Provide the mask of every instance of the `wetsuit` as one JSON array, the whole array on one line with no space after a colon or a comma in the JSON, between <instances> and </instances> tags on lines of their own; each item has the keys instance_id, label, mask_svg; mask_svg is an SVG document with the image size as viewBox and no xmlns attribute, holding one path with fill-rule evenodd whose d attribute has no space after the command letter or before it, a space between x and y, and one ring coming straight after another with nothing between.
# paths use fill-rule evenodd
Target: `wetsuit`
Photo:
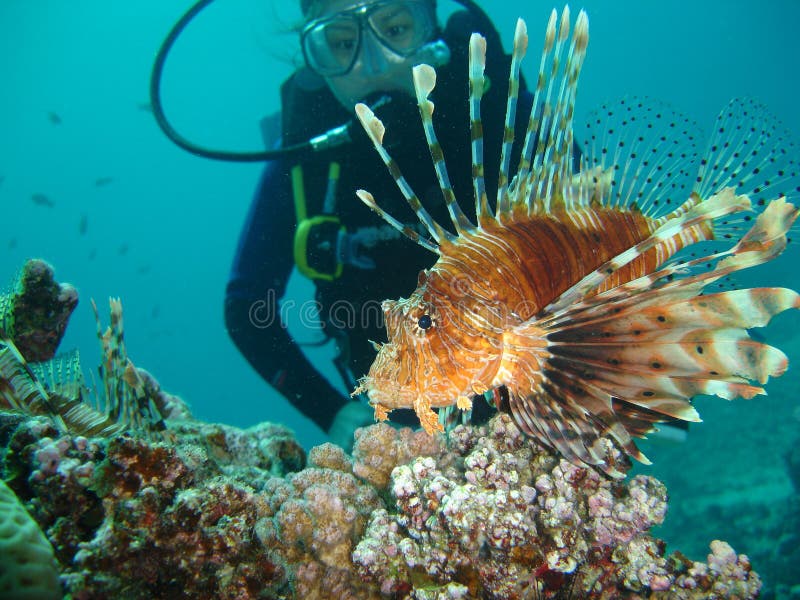
<instances>
[{"instance_id":1,"label":"wetsuit","mask_svg":"<svg viewBox=\"0 0 800 600\"><path fill-rule=\"evenodd\" d=\"M261 376L326 432L337 412L349 399L342 396L310 363L278 319L268 326L252 324L264 301L283 297L294 264L293 247L297 224L290 171L298 162L279 160L267 163L243 228L227 288L225 314L227 328L237 347ZM502 54L500 40L491 24L478 21L470 13L458 12L451 17L441 35L451 50L451 62L437 70L437 85L432 95L435 106L434 122L456 196L467 214L474 216L468 107L468 42L471 32L480 31L488 39L487 76L490 84L481 105L484 130L486 185L490 200L494 198L506 101L509 58ZM349 340L348 367L357 378L366 373L376 354L369 340L385 341L386 335L379 308L380 300L409 296L416 286L419 271L432 265L437 257L404 237L381 242L365 253L375 264L370 270L344 263L341 275L330 281L314 280L327 335ZM340 164L335 213L350 234L372 227L390 237L389 227L353 194L358 187L370 191L384 209L405 223L417 222L367 137L356 127L352 144L316 154L301 165L308 216L322 213L330 162ZM415 104L411 99L394 101L385 114L375 111L386 123L385 145L430 213L444 226L450 223L437 182ZM352 118L324 85L310 95L291 80L283 88L284 113L294 117L283 121L283 144L306 140ZM525 90L519 96L516 140L522 140L533 98ZM304 98L303 102L294 102L293 95ZM511 165L516 165L520 143Z\"/></svg>"}]
</instances>

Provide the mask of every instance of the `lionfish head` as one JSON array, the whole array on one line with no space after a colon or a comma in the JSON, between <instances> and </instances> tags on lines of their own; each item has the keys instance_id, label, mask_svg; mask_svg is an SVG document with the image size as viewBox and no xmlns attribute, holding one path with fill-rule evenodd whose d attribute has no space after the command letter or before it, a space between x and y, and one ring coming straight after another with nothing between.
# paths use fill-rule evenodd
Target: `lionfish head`
<instances>
[{"instance_id":1,"label":"lionfish head","mask_svg":"<svg viewBox=\"0 0 800 600\"><path fill-rule=\"evenodd\" d=\"M360 380L359 392L366 392L379 417L396 408L445 407L457 403L459 407L468 408L471 395L485 391L484 381L488 373L496 371L497 367L488 357L487 348L492 345L500 346L501 329L492 328L497 336L484 329L478 336L475 328L489 321L472 299L469 290L459 290L456 294L434 266L433 270L421 273L418 287L407 299L387 300L382 303L388 341L378 346L378 354L367 375Z\"/></svg>"}]
</instances>

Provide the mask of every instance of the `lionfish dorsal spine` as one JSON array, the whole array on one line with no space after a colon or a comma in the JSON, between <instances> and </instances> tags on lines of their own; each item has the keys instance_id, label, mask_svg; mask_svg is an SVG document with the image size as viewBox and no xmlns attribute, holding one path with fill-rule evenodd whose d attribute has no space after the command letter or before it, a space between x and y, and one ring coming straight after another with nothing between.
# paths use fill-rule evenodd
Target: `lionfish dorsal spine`
<instances>
[{"instance_id":1,"label":"lionfish dorsal spine","mask_svg":"<svg viewBox=\"0 0 800 600\"><path fill-rule=\"evenodd\" d=\"M557 192L562 200L569 194L568 180L572 170L572 154L571 150L572 132L572 125L578 78L588 42L588 19L585 12L581 11L576 22L560 78L560 85L555 104L549 111L551 115L550 128L546 133L546 144L543 155L544 184L543 197L551 200ZM554 69L561 68L561 54L566 46L570 24L568 10L565 9L561 22ZM553 188L556 184L560 185L559 189Z\"/></svg>"},{"instance_id":2,"label":"lionfish dorsal spine","mask_svg":"<svg viewBox=\"0 0 800 600\"><path fill-rule=\"evenodd\" d=\"M523 147L518 168L518 178L526 177L532 167L533 154L538 132L542 124L542 116L538 108L542 101L542 96L545 91L545 85L548 80L545 72L549 56L553 48L555 37L555 24L557 17L557 12L553 8L548 24L538 72L534 96ZM518 52L516 44L513 51Z\"/></svg>"},{"instance_id":3,"label":"lionfish dorsal spine","mask_svg":"<svg viewBox=\"0 0 800 600\"><path fill-rule=\"evenodd\" d=\"M533 102L517 175L509 201L526 204L529 213L551 212L551 202L574 204L575 191L571 185L573 132L572 127L578 79L588 44L588 18L584 10L580 12L570 38L570 11L565 7L560 20L554 10L546 28L544 44ZM577 191L579 203L584 203L587 197L580 186ZM515 43L514 53L521 59L523 46ZM512 72L512 78L519 76ZM504 202L504 209L509 206Z\"/></svg>"},{"instance_id":4,"label":"lionfish dorsal spine","mask_svg":"<svg viewBox=\"0 0 800 600\"><path fill-rule=\"evenodd\" d=\"M497 200L496 204L498 214L510 210L509 196L507 192L510 178L510 166L512 150L515 134L515 126L520 80L520 72L521 62L525 55L528 43L527 30L525 23L522 19L518 19L516 24L508 86L508 95L499 173L498 177Z\"/></svg>"},{"instance_id":5,"label":"lionfish dorsal spine","mask_svg":"<svg viewBox=\"0 0 800 600\"><path fill-rule=\"evenodd\" d=\"M425 238L421 237L417 231L409 226L402 223L383 210L377 203L372 194L367 191L359 188L356 192L357 197L383 220L406 237L431 252L438 253L438 247L431 241Z\"/></svg>"},{"instance_id":6,"label":"lionfish dorsal spine","mask_svg":"<svg viewBox=\"0 0 800 600\"><path fill-rule=\"evenodd\" d=\"M480 105L485 87L486 41L484 37L474 32L470 37L469 48L469 109L471 144L472 170L473 187L475 199L475 213L479 225L486 219L492 216L489 208L485 189L484 166L483 130L480 112Z\"/></svg>"},{"instance_id":7,"label":"lionfish dorsal spine","mask_svg":"<svg viewBox=\"0 0 800 600\"><path fill-rule=\"evenodd\" d=\"M441 191L453 225L458 236L475 227L463 212L458 203L447 173L443 151L437 139L432 119L435 104L428 98L436 84L436 73L434 68L425 64L414 66L412 73L417 102L427 142Z\"/></svg>"},{"instance_id":8,"label":"lionfish dorsal spine","mask_svg":"<svg viewBox=\"0 0 800 600\"><path fill-rule=\"evenodd\" d=\"M555 126L554 106L553 93L560 79L561 72L560 68L563 61L563 50L569 34L569 10L566 6L555 34L555 22L551 20L546 33L546 39L554 36L555 42L551 51L552 59L550 67L550 72L546 77L547 82L544 96L540 98L540 105L532 105L532 114L541 114L541 122L538 129L529 134L537 137L535 152L532 161L532 169L528 176L530 180L528 187L532 195L530 201L541 202L541 211L550 212L550 196L546 193L547 183L546 168L549 164Z\"/></svg>"},{"instance_id":9,"label":"lionfish dorsal spine","mask_svg":"<svg viewBox=\"0 0 800 600\"><path fill-rule=\"evenodd\" d=\"M445 241L454 241L454 236L433 219L423 206L421 202L405 179L398 165L390 156L384 147L382 142L385 128L382 122L377 118L369 107L362 103L358 103L355 108L356 113L364 129L370 138L379 155L394 179L399 189L409 205L437 245ZM411 229L398 221L379 208L372 195L363 190L358 190L356 195L393 227L414 241L427 249L438 253L436 246L420 237L409 235Z\"/></svg>"}]
</instances>

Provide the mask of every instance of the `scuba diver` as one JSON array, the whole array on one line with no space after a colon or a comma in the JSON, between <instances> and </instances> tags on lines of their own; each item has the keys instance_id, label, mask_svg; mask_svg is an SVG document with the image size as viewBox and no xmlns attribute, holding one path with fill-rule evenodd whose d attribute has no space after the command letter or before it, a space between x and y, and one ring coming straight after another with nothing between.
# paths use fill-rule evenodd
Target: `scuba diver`
<instances>
[{"instance_id":1,"label":"scuba diver","mask_svg":"<svg viewBox=\"0 0 800 600\"><path fill-rule=\"evenodd\" d=\"M416 220L366 135L356 125L348 131L352 141L306 154L284 156L267 162L243 227L226 291L224 320L236 347L266 381L326 432L335 443L349 449L355 428L374 422L372 410L363 399L344 397L308 360L281 320L276 300L283 297L294 266L314 282L322 331L337 343L336 367L348 389L355 389L356 378L366 373L376 354L372 341L386 338L380 301L405 295L416 287L418 272L432 265L434 258L422 248L403 239L355 197L356 188L370 189L389 213ZM436 108L434 122L446 159L456 197L472 199L468 91L468 42L473 31L487 37L487 89L482 100L488 197L495 195L506 104L510 57L504 54L498 33L486 15L472 2L459 2L467 7L452 14L443 28L436 21L436 0L301 0L304 21L299 35L305 64L281 86L281 147L290 147L338 131L335 126L352 120L356 102L367 102L386 125L385 144L426 207L439 222L448 222L445 205L434 173L414 97L411 67L424 62L437 68L437 85L432 95ZM517 140L522 140L533 98L522 83L518 105ZM394 411L392 421L414 424L413 411Z\"/></svg>"}]
</instances>

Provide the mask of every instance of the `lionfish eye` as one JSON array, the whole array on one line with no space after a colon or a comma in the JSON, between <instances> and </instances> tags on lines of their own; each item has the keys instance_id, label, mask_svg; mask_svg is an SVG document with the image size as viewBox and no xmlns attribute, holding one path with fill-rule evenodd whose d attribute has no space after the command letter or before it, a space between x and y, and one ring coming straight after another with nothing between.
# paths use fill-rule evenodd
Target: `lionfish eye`
<instances>
[{"instance_id":1,"label":"lionfish eye","mask_svg":"<svg viewBox=\"0 0 800 600\"><path fill-rule=\"evenodd\" d=\"M430 328L434 324L430 316L425 314L418 318L418 325L421 329L426 330Z\"/></svg>"}]
</instances>

